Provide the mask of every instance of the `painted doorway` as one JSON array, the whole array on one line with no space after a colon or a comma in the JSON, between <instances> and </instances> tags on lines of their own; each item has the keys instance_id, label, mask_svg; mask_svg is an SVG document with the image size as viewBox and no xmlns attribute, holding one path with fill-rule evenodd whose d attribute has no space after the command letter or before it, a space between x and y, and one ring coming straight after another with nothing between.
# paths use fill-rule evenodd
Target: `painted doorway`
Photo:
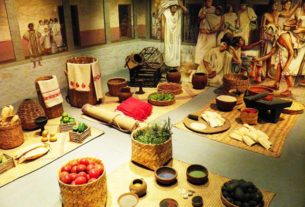
<instances>
[{"instance_id":1,"label":"painted doorway","mask_svg":"<svg viewBox=\"0 0 305 207\"><path fill-rule=\"evenodd\" d=\"M71 5L71 14L72 24L73 38L74 42L74 46L78 46L79 47L81 46L80 37L79 19L78 16L78 6L76 5Z\"/></svg>"},{"instance_id":2,"label":"painted doorway","mask_svg":"<svg viewBox=\"0 0 305 207\"><path fill-rule=\"evenodd\" d=\"M120 35L120 39L128 38L132 38L132 9L131 4L126 4L122 5L118 5L119 15L119 23Z\"/></svg>"}]
</instances>

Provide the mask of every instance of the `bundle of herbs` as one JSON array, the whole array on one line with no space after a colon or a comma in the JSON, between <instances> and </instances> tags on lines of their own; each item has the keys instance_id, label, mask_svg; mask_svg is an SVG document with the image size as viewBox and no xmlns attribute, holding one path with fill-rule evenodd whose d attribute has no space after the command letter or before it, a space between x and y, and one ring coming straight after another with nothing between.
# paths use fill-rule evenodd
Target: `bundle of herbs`
<instances>
[{"instance_id":1,"label":"bundle of herbs","mask_svg":"<svg viewBox=\"0 0 305 207\"><path fill-rule=\"evenodd\" d=\"M135 133L133 138L138 141L145 144L161 144L165 142L170 138L172 134L171 129L171 125L169 117L168 120L163 122L164 123L155 123L151 124L144 128L139 130Z\"/></svg>"}]
</instances>

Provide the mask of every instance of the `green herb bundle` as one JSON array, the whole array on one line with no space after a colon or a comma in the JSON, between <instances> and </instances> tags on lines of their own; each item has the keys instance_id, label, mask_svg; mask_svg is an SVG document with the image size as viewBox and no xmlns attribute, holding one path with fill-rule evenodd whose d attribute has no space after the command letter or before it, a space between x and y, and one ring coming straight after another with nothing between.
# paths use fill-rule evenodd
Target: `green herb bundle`
<instances>
[{"instance_id":1,"label":"green herb bundle","mask_svg":"<svg viewBox=\"0 0 305 207\"><path fill-rule=\"evenodd\" d=\"M149 99L159 101L170 101L175 99L173 98L175 98L173 94L167 93L154 93L150 95L149 98Z\"/></svg>"},{"instance_id":2,"label":"green herb bundle","mask_svg":"<svg viewBox=\"0 0 305 207\"><path fill-rule=\"evenodd\" d=\"M172 134L171 130L171 126L170 119L167 119L169 120L162 123L163 124L158 123L154 123L150 125L149 125L143 129L138 130L134 135L134 139L142 143L147 144L161 144L165 142L170 138Z\"/></svg>"}]
</instances>

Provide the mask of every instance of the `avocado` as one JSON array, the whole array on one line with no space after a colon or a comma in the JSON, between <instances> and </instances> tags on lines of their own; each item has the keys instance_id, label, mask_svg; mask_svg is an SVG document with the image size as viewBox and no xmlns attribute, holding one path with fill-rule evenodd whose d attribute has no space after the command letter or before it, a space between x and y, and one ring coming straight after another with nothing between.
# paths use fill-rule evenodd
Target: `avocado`
<instances>
[{"instance_id":1,"label":"avocado","mask_svg":"<svg viewBox=\"0 0 305 207\"><path fill-rule=\"evenodd\" d=\"M237 187L235 190L235 192L234 196L236 200L240 201L244 201L245 199L245 195L242 188L241 187Z\"/></svg>"},{"instance_id":2,"label":"avocado","mask_svg":"<svg viewBox=\"0 0 305 207\"><path fill-rule=\"evenodd\" d=\"M249 200L250 207L256 207L258 203L256 201L252 200L250 202Z\"/></svg>"},{"instance_id":3,"label":"avocado","mask_svg":"<svg viewBox=\"0 0 305 207\"><path fill-rule=\"evenodd\" d=\"M247 202L243 202L245 203L242 203L241 207L250 207L250 204Z\"/></svg>"},{"instance_id":4,"label":"avocado","mask_svg":"<svg viewBox=\"0 0 305 207\"><path fill-rule=\"evenodd\" d=\"M239 201L235 201L237 200L233 201L233 205L234 204L238 206L241 206L242 203Z\"/></svg>"},{"instance_id":5,"label":"avocado","mask_svg":"<svg viewBox=\"0 0 305 207\"><path fill-rule=\"evenodd\" d=\"M73 126L72 130L74 131L72 132L78 132L78 126Z\"/></svg>"}]
</instances>

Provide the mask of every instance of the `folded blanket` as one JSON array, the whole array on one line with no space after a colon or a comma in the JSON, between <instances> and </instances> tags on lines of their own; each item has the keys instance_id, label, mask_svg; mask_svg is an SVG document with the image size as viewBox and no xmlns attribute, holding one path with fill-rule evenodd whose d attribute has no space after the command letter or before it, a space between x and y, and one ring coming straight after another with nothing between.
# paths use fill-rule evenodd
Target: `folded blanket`
<instances>
[{"instance_id":1,"label":"folded blanket","mask_svg":"<svg viewBox=\"0 0 305 207\"><path fill-rule=\"evenodd\" d=\"M38 81L38 84L43 97L46 108L50 108L63 102L63 99L60 90L58 82L56 76L54 76L53 74L52 79Z\"/></svg>"},{"instance_id":2,"label":"folded blanket","mask_svg":"<svg viewBox=\"0 0 305 207\"><path fill-rule=\"evenodd\" d=\"M68 78L69 84L69 89L73 89L77 91L81 91L86 92L90 91L90 87L89 87L91 75L91 65L89 64L75 64L67 63Z\"/></svg>"},{"instance_id":3,"label":"folded blanket","mask_svg":"<svg viewBox=\"0 0 305 207\"><path fill-rule=\"evenodd\" d=\"M151 115L152 111L152 107L149 103L141 101L135 98L131 97L121 103L117 108L117 110L122 112L123 113L127 116L134 118L136 120L143 121L145 120Z\"/></svg>"},{"instance_id":4,"label":"folded blanket","mask_svg":"<svg viewBox=\"0 0 305 207\"><path fill-rule=\"evenodd\" d=\"M96 95L97 99L98 100L102 98L103 98L102 84L101 81L101 74L98 62L97 60L96 62L92 63L91 67L92 71L93 78L95 90Z\"/></svg>"}]
</instances>

